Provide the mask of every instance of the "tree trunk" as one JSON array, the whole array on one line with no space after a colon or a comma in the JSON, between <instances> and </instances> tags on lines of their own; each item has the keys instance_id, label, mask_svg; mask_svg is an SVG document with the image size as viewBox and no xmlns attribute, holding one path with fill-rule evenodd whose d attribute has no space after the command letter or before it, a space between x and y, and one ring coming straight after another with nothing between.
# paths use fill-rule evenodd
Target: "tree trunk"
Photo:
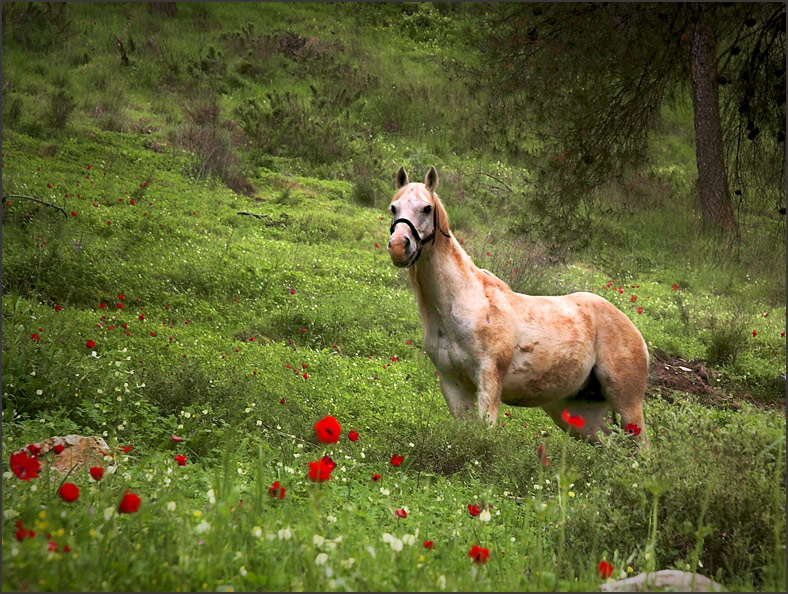
<instances>
[{"instance_id":1,"label":"tree trunk","mask_svg":"<svg viewBox=\"0 0 788 594\"><path fill-rule=\"evenodd\" d=\"M719 107L716 61L716 40L713 22L708 12L714 7L703 3L692 3L695 19L691 42L691 72L696 142L696 156L698 172L698 189L701 212L704 220L718 229L734 237L738 236L738 229L731 202L724 160L723 139Z\"/></svg>"}]
</instances>

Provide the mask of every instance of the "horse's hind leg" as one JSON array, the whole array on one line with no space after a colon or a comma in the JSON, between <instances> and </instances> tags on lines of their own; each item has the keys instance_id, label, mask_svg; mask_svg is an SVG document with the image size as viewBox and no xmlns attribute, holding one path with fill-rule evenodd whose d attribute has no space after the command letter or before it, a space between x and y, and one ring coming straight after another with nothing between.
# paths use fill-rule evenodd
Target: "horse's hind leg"
<instances>
[{"instance_id":1,"label":"horse's hind leg","mask_svg":"<svg viewBox=\"0 0 788 594\"><path fill-rule=\"evenodd\" d=\"M612 407L614 412L619 415L622 428L630 424L635 425L640 429L640 433L636 439L642 447L648 448L649 444L646 435L646 430L643 411L643 403L648 372L648 356L641 338L641 343L636 348L627 350L625 356L620 349L615 353L601 349L598 355L595 371L605 397Z\"/></svg>"},{"instance_id":2,"label":"horse's hind leg","mask_svg":"<svg viewBox=\"0 0 788 594\"><path fill-rule=\"evenodd\" d=\"M610 409L610 404L606 401L587 400L568 398L543 406L543 408L556 424L575 438L582 439L594 443L600 443L599 431L606 435L611 432L605 423L605 417ZM565 409L572 415L581 415L584 420L583 428L579 428L570 425L562 418L562 414Z\"/></svg>"}]
</instances>

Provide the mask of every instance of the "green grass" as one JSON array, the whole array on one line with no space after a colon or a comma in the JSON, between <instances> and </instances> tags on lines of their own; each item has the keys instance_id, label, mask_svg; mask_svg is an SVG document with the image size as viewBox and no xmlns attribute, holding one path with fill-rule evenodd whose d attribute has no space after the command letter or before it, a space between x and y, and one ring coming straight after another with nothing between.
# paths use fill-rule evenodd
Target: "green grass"
<instances>
[{"instance_id":1,"label":"green grass","mask_svg":"<svg viewBox=\"0 0 788 594\"><path fill-rule=\"evenodd\" d=\"M69 216L20 198L3 207L2 399L3 493L3 590L594 590L600 586L599 561L612 563L616 579L651 569L695 569L735 590L783 590L785 579L785 383L784 242L776 248L764 214L750 213L738 254L723 254L692 218L692 155L686 112L668 112L666 129L655 137L654 164L627 188L610 188L602 201L616 213L593 215L587 244L562 264L539 244L510 233L525 181L516 163L497 162L460 124L478 108L445 64L468 59L456 37L474 16L445 5L318 6L309 4L205 5L181 3L175 21L153 20L141 5L68 5L68 36L59 39L57 20L20 23L4 4L4 66L3 193L33 195L63 207ZM570 440L539 409L503 408L499 427L450 419L432 364L423 353L417 308L402 272L392 267L385 249L394 167L405 164L414 180L435 162L452 227L478 263L526 293L597 292L622 309L640 329L651 349L707 363L721 392L738 399L747 391L759 405L742 401L741 411L709 406L694 394L673 393L671 403L649 392L645 412L652 449L634 456L627 438L616 431L600 449ZM216 145L254 189L246 195L232 191L221 173L199 173L207 155L184 150L183 134L194 98L217 101L220 117L212 126L241 125L238 109L246 99L284 93L295 82L300 103L281 117L311 121L290 138L263 116L264 129L290 143L273 149L255 136ZM118 468L96 483L83 471L70 475L82 496L69 505L56 494L62 477L20 481L7 467L10 453L47 437L72 433L105 437ZM270 50L270 31L289 31L327 43L324 57L297 61ZM61 130L46 129L48 102L35 99L65 85L76 107ZM255 51L271 53L261 71L249 70L225 34L239 34L251 21ZM344 433L336 445L319 444L312 425L328 414L338 418ZM338 462L330 481L309 482L307 463L326 455ZM123 72L114 44L129 22L135 70ZM325 91L338 81L361 95L349 104L331 93L322 106L308 84ZM309 131L331 131L341 156L332 162ZM190 74L212 45L223 54L212 73ZM136 514L114 513L127 488L143 498ZM490 549L490 560L477 567L467 555L473 543ZM467 505L489 506L490 518L469 516ZM37 535L19 543L15 536L18 521ZM281 501L267 494L275 480L287 490ZM535 449L546 442L550 465L542 467ZM15 98L22 106L16 116L6 111ZM391 465L392 453L405 456L401 467Z\"/></svg>"}]
</instances>

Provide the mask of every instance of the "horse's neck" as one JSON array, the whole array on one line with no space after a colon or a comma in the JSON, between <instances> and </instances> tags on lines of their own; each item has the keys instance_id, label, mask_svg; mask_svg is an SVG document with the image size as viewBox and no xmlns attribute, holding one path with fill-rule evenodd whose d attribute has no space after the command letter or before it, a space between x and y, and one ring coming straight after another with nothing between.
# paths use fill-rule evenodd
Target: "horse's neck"
<instances>
[{"instance_id":1,"label":"horse's neck","mask_svg":"<svg viewBox=\"0 0 788 594\"><path fill-rule=\"evenodd\" d=\"M414 283L422 314L435 312L442 316L446 312L451 310L452 304L456 302L459 296L474 288L476 284L475 279L475 267L470 258L453 237L446 239L438 244L438 249L433 249L416 265L413 277Z\"/></svg>"}]
</instances>

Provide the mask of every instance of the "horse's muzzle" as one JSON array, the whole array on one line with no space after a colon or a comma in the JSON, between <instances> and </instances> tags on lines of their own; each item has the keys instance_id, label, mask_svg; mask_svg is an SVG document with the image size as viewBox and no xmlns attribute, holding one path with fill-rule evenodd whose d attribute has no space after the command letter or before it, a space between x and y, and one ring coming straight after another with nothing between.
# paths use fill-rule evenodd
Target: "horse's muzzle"
<instances>
[{"instance_id":1,"label":"horse's muzzle","mask_svg":"<svg viewBox=\"0 0 788 594\"><path fill-rule=\"evenodd\" d=\"M416 249L409 237L404 233L391 236L388 242L387 248L393 264L398 267L409 267L416 251Z\"/></svg>"}]
</instances>

